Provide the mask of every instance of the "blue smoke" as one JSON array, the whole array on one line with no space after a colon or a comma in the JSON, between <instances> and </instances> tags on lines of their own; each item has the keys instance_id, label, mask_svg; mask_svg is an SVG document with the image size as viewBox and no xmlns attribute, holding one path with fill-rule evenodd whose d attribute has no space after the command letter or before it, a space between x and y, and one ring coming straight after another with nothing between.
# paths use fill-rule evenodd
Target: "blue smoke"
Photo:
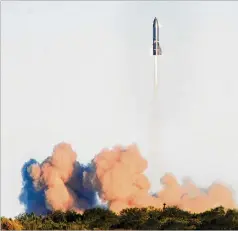
<instances>
[{"instance_id":1,"label":"blue smoke","mask_svg":"<svg viewBox=\"0 0 238 231\"><path fill-rule=\"evenodd\" d=\"M69 180L66 185L70 187L74 192L77 196L77 197L86 201L89 207L88 208L92 208L95 207L98 203L97 193L93 187L92 183L88 180L84 179L83 173L92 173L95 171L94 170L91 164L85 165L79 164L81 163L76 162L74 168L72 176ZM86 209L86 208L82 208L82 209Z\"/></svg>"},{"instance_id":2,"label":"blue smoke","mask_svg":"<svg viewBox=\"0 0 238 231\"><path fill-rule=\"evenodd\" d=\"M30 175L27 169L33 164L38 164L37 160L31 159L23 165L22 170L22 177L23 185L21 193L19 197L20 203L24 205L26 214L32 212L38 215L46 215L51 211L47 209L45 202L46 199L44 189L38 190L40 191L35 190L32 177ZM91 164L87 165L82 165L76 162L74 168L72 176L66 184L67 187L74 191L78 198L83 200L87 202L88 206L85 208L81 207L81 209L88 209L97 206L98 202L98 197L97 193L94 189L92 184L88 178L88 180L84 178L84 173L95 172Z\"/></svg>"},{"instance_id":3,"label":"blue smoke","mask_svg":"<svg viewBox=\"0 0 238 231\"><path fill-rule=\"evenodd\" d=\"M36 191L33 184L33 180L30 175L27 168L33 164L37 164L38 163L35 159L30 159L29 161L24 164L21 171L22 175L22 180L23 185L21 193L19 197L20 203L24 205L26 214L27 213L31 213L32 212L36 214L37 215L44 215L48 213L50 211L46 208L45 201L45 197L44 190Z\"/></svg>"}]
</instances>

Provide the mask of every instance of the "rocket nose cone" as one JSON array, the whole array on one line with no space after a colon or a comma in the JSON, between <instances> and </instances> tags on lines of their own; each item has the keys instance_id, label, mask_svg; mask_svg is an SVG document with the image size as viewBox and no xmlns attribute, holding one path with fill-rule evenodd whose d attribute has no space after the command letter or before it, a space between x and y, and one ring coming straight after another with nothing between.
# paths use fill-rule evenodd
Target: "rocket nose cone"
<instances>
[{"instance_id":1,"label":"rocket nose cone","mask_svg":"<svg viewBox=\"0 0 238 231\"><path fill-rule=\"evenodd\" d=\"M153 25L158 25L158 21L156 17L155 16L153 23Z\"/></svg>"}]
</instances>

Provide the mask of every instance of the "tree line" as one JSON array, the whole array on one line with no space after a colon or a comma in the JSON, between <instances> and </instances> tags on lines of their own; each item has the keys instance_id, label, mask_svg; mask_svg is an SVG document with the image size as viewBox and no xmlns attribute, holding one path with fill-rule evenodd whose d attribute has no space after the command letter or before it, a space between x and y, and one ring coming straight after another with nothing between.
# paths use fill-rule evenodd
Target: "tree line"
<instances>
[{"instance_id":1,"label":"tree line","mask_svg":"<svg viewBox=\"0 0 238 231\"><path fill-rule=\"evenodd\" d=\"M226 210L222 207L218 207L202 213L196 214L181 210L176 207L165 207L162 209L157 209L151 207L147 208L131 208L122 210L119 214L117 214L107 209L101 208L95 208L87 210L82 214L79 214L73 211L61 212L63 211L55 211L44 216L38 216L33 213L28 214L24 213L19 215L13 219L9 218L1 217L1 230L110 230L116 229L151 230L181 230L179 229L188 230L225 230L227 229L234 230L238 229L238 210L234 209L230 209Z\"/></svg>"}]
</instances>

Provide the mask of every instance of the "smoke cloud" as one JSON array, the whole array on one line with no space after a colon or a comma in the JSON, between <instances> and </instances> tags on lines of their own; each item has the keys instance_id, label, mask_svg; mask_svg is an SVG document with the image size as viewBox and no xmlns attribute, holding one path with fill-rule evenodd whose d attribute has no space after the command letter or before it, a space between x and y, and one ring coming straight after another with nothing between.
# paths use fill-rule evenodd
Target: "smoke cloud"
<instances>
[{"instance_id":1,"label":"smoke cloud","mask_svg":"<svg viewBox=\"0 0 238 231\"><path fill-rule=\"evenodd\" d=\"M66 143L61 143L56 145L51 156L47 158L40 164L34 160L28 161L22 168L23 185L22 192L20 196L20 202L24 204L27 212L33 212L37 214L44 214L49 211L60 210L64 211L71 210L81 213L85 210L99 205L98 195L102 202L107 202L108 208L113 211L119 213L122 209L135 207L139 208L151 206L158 208L163 208L164 203L168 206L177 206L181 209L193 212L202 212L214 207L221 206L228 208L235 208L236 206L232 193L228 188L221 184L212 184L208 189L204 190L199 189L192 181L187 179L180 185L172 174L166 174L161 178L162 190L152 195L149 193L150 187L150 182L143 172L148 168L148 163L141 155L136 145L133 144L126 147L118 146L111 149L104 149L98 154L94 158L89 165L85 166L81 164L76 160L77 156L70 145Z\"/></svg>"},{"instance_id":2,"label":"smoke cloud","mask_svg":"<svg viewBox=\"0 0 238 231\"><path fill-rule=\"evenodd\" d=\"M76 161L76 154L72 149L70 145L65 143L59 143L54 149L51 157L47 158L40 164L33 160L26 163L23 167L22 173L23 179L23 188L20 197L20 202L24 204L27 212L34 212L37 214L44 214L48 211L60 210L64 211L71 210L81 213L86 209L94 207L97 203L96 191L86 182L86 178L84 179L85 174L92 171L91 165L85 166ZM88 186L84 188L84 182Z\"/></svg>"},{"instance_id":3,"label":"smoke cloud","mask_svg":"<svg viewBox=\"0 0 238 231\"><path fill-rule=\"evenodd\" d=\"M24 164L22 168L22 172L23 186L21 194L19 198L20 202L24 205L25 205L25 209L26 213L30 213L33 212L38 215L42 214L46 214L48 211L45 205L45 196L44 191L43 189L39 190L36 190L33 179L32 178L29 173L29 168L33 165L38 164L37 160L31 159L29 161Z\"/></svg>"}]
</instances>

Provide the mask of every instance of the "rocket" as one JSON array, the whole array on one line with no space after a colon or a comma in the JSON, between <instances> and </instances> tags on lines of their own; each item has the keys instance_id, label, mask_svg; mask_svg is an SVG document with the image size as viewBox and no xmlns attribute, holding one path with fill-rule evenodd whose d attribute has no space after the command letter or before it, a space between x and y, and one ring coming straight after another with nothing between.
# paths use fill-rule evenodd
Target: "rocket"
<instances>
[{"instance_id":1,"label":"rocket","mask_svg":"<svg viewBox=\"0 0 238 231\"><path fill-rule=\"evenodd\" d=\"M154 84L155 92L157 91L158 83L158 64L157 57L160 55L162 55L162 50L159 43L159 24L157 19L155 16L153 23L153 48L154 64Z\"/></svg>"},{"instance_id":2,"label":"rocket","mask_svg":"<svg viewBox=\"0 0 238 231\"><path fill-rule=\"evenodd\" d=\"M159 42L159 27L161 27L156 17L155 17L153 21L152 34L153 35L152 52L149 53L152 54L154 65L154 76L152 75L154 77L153 82L154 82L152 92L152 100L151 100L149 105L148 128L148 152L152 161L150 162L149 163L149 169L148 175L153 176L154 172L158 170L158 165L160 170L159 174L162 178L163 172L163 166L161 166L161 158L157 159L160 151L159 144L159 103L158 98L159 100L158 83L158 60L162 54L162 53ZM159 186L159 184L154 184L153 183L152 188L156 185L157 186Z\"/></svg>"},{"instance_id":3,"label":"rocket","mask_svg":"<svg viewBox=\"0 0 238 231\"><path fill-rule=\"evenodd\" d=\"M153 23L153 56L162 55L162 51L159 43L159 24L157 19L155 16Z\"/></svg>"}]
</instances>

